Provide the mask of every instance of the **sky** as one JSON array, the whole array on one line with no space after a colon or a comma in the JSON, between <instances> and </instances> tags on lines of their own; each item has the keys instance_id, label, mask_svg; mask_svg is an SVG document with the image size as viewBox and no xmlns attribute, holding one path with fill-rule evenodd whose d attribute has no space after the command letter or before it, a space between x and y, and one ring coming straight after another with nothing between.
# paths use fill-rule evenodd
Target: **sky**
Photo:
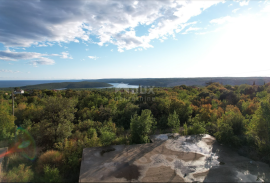
<instances>
[{"instance_id":1,"label":"sky","mask_svg":"<svg viewBox=\"0 0 270 183\"><path fill-rule=\"evenodd\" d=\"M270 1L249 0L241 1L225 1L211 0L207 1L161 0L67 0L1 0L0 7L0 80L37 80L123 78L175 78L198 77L227 77L270 76L270 23Z\"/></svg>"}]
</instances>

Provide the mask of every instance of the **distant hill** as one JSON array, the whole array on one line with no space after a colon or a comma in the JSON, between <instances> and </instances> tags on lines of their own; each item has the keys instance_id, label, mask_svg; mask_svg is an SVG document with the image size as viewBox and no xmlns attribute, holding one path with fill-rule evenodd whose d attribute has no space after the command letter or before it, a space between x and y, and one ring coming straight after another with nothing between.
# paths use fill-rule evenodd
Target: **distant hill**
<instances>
[{"instance_id":1,"label":"distant hill","mask_svg":"<svg viewBox=\"0 0 270 183\"><path fill-rule=\"evenodd\" d=\"M205 78L151 78L131 79L107 79L89 80L87 81L95 82L116 83L121 83L121 82L130 84L131 85L142 85L147 86L166 87L170 87L182 85L193 86L205 86L207 81L208 82L218 82L224 85L236 85L247 84L252 85L255 80L255 85L263 85L265 81L265 83L266 83L270 82L270 77L214 77L212 78L209 77Z\"/></svg>"},{"instance_id":2,"label":"distant hill","mask_svg":"<svg viewBox=\"0 0 270 183\"><path fill-rule=\"evenodd\" d=\"M20 87L23 89L56 89L65 88L69 89L80 88L89 88L104 87L108 87L113 86L107 83L101 82L94 82L84 81L82 82L70 82L54 83L50 83L44 84L32 85Z\"/></svg>"}]
</instances>

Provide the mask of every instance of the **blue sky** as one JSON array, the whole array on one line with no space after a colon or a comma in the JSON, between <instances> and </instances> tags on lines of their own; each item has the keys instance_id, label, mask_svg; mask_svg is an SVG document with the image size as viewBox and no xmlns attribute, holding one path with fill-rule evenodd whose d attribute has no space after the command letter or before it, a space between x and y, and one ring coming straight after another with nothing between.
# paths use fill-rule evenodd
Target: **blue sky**
<instances>
[{"instance_id":1,"label":"blue sky","mask_svg":"<svg viewBox=\"0 0 270 183\"><path fill-rule=\"evenodd\" d=\"M30 1L16 0L12 1L2 0L0 6L0 80L39 79L89 79L112 78L159 78L182 77L216 77L229 76L240 77L245 76L270 76L270 56L269 52L270 34L270 1L198 1L166 0L162 1L148 0L131 1L109 0L100 1L94 0L60 1L38 0Z\"/></svg>"}]
</instances>

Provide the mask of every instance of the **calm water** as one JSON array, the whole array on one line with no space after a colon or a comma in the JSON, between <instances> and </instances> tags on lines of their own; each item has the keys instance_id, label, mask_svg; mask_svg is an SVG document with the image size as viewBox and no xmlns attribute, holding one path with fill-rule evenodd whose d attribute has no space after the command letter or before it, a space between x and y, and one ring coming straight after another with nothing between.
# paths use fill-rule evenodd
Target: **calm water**
<instances>
[{"instance_id":1,"label":"calm water","mask_svg":"<svg viewBox=\"0 0 270 183\"><path fill-rule=\"evenodd\" d=\"M12 81L6 80L0 80L0 88L16 87L20 87L29 85L33 85L49 83L53 83L70 82L77 82L86 81L84 80L10 80ZM136 85L130 85L126 83L108 83L114 86L108 87L101 87L104 88L137 88L140 86Z\"/></svg>"},{"instance_id":2,"label":"calm water","mask_svg":"<svg viewBox=\"0 0 270 183\"><path fill-rule=\"evenodd\" d=\"M109 88L137 88L140 86L138 85L131 85L124 83L108 83L114 86L108 87Z\"/></svg>"}]
</instances>

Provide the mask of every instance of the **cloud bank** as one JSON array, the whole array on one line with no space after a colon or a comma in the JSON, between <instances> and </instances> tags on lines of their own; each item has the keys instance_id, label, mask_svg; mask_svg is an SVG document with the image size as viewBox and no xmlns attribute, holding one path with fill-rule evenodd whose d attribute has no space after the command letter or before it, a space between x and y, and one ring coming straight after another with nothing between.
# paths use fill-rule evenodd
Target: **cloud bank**
<instances>
[{"instance_id":1,"label":"cloud bank","mask_svg":"<svg viewBox=\"0 0 270 183\"><path fill-rule=\"evenodd\" d=\"M63 52L60 54L44 54L33 52L19 52L11 51L8 49L4 51L1 51L0 49L0 60L6 61L10 61L27 60L31 60L28 63L35 66L40 65L51 65L55 64L55 61L52 59L46 57L50 56L55 56L60 57L64 59L73 59L72 56L70 56L68 52Z\"/></svg>"},{"instance_id":2,"label":"cloud bank","mask_svg":"<svg viewBox=\"0 0 270 183\"><path fill-rule=\"evenodd\" d=\"M40 46L50 46L56 43L79 42L90 42L95 43L101 46L108 43L115 44L120 52L135 48L151 48L150 40L157 39L164 40L169 36L173 36L184 28L185 23L191 18L200 14L206 9L220 2L221 1L211 1L205 2L199 1L191 2L193 1L155 0L136 1L130 0L93 0L89 1L81 0L73 1L59 0L55 1L41 0L5 0L0 2L0 42L9 47L29 47L33 45ZM135 28L142 25L151 26L148 30L148 35L141 36L137 36ZM40 63L49 63L48 59L36 61ZM99 41L92 41L91 36L95 36Z\"/></svg>"}]
</instances>

